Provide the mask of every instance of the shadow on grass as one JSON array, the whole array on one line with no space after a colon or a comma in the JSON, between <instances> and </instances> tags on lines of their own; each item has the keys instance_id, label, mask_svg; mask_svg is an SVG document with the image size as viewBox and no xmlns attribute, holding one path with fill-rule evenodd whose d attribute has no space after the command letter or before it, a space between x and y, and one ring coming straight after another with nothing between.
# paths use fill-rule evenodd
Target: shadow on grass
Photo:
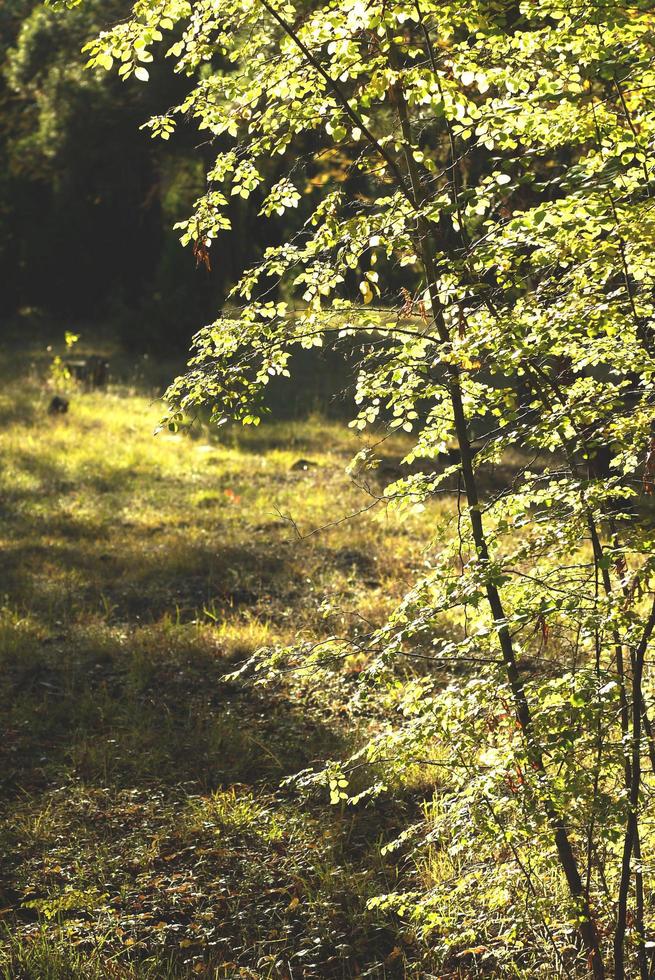
<instances>
[{"instance_id":1,"label":"shadow on grass","mask_svg":"<svg viewBox=\"0 0 655 980\"><path fill-rule=\"evenodd\" d=\"M236 783L277 785L282 778L323 755L339 751L340 736L299 704L297 710L279 693L267 691L265 696L225 683L221 677L228 665L201 628L162 626L128 632L99 630L64 631L46 638L25 635L8 654L5 646L2 709L4 733L0 748L3 794L39 789L71 776L99 786L153 783L175 785L186 783L204 791Z\"/></svg>"},{"instance_id":2,"label":"shadow on grass","mask_svg":"<svg viewBox=\"0 0 655 980\"><path fill-rule=\"evenodd\" d=\"M18 611L14 620L5 623L0 659L4 661L5 679L0 695L6 732L0 746L0 779L6 791L46 784L70 774L104 785L155 780L173 785L186 781L204 789L240 782L273 784L317 757L339 752L339 736L310 711L275 692L242 691L222 681L231 661L250 654L268 639L267 624L276 621L288 627L290 610L308 586L302 556L289 536L272 546L271 534L238 538L205 512L190 514L188 523L139 528L120 518L116 504L136 491L139 473L126 485L114 473L107 495L98 492L97 474L89 473L78 486L69 481L64 459L59 464L17 448L13 460L16 470L35 479L6 489L0 502L5 540L0 586L7 608ZM83 514L75 505L81 499L94 502ZM211 628L211 621L231 625L227 633Z\"/></svg>"},{"instance_id":3,"label":"shadow on grass","mask_svg":"<svg viewBox=\"0 0 655 980\"><path fill-rule=\"evenodd\" d=\"M336 734L299 703L296 710L287 697L267 688L265 695L224 683L223 676L233 663L268 641L268 624L277 618L283 622L290 603L296 601L301 570L293 549L271 556L269 546L227 544L216 549L209 542L185 543L183 533L155 535L145 546L135 546L128 533L107 538L91 527L66 523L66 536L44 518L30 521L30 539L6 548L0 584L8 606L20 611L3 627L1 657L5 677L0 696L5 736L0 746L0 779L5 789L43 785L68 773L105 785L150 779L176 784L186 780L206 789L235 782L277 781L315 758L339 751ZM223 632L208 625L213 620L225 625Z\"/></svg>"},{"instance_id":4,"label":"shadow on grass","mask_svg":"<svg viewBox=\"0 0 655 980\"><path fill-rule=\"evenodd\" d=\"M14 418L24 424L5 443L15 479L4 480L0 506L3 561L0 571L0 848L6 857L0 869L0 907L13 934L0 945L0 977L40 980L44 977L184 977L206 970L210 976L351 977L394 952L398 937L366 908L367 899L387 887L387 870L380 866L378 840L396 830L399 813L373 807L354 813L278 790L282 778L326 758L343 756L353 737L343 703L331 704L331 693L282 679L265 689L225 682L229 668L272 640L288 641L316 615L315 574L336 569L341 585L350 576L373 576L374 566L354 540L348 547L298 546L283 521L250 527L226 510L224 482L233 471L217 472L216 504L185 506L199 490L192 473L160 477L158 459L141 462L137 452L107 455L97 437L74 462L55 456L28 399ZM105 405L62 423L91 431ZM292 487L295 495L312 492L302 476ZM238 454L227 454L226 467L239 465Z\"/></svg>"},{"instance_id":5,"label":"shadow on grass","mask_svg":"<svg viewBox=\"0 0 655 980\"><path fill-rule=\"evenodd\" d=\"M47 628L28 618L6 615L0 626L2 672L0 765L4 820L0 841L6 857L0 875L0 902L13 932L3 961L0 941L0 975L22 980L109 977L187 977L206 969L210 976L252 975L258 977L348 977L360 975L360 963L380 963L379 976L403 975L381 966L398 944L387 922L366 912L366 900L385 885L385 873L375 865L376 841L397 826L398 813L385 828L385 813L365 810L346 814L278 792L279 780L317 760L342 755L347 737L321 701L297 697L280 685L262 693L223 681L225 668L246 651L248 636L222 646L214 631L198 624L162 621L152 626L50 623Z\"/></svg>"}]
</instances>

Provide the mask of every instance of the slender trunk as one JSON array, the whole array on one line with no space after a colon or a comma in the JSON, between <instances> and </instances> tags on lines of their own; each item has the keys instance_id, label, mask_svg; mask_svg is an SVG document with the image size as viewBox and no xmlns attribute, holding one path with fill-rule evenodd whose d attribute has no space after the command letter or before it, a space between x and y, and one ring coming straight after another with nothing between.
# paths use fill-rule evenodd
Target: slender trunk
<instances>
[{"instance_id":1,"label":"slender trunk","mask_svg":"<svg viewBox=\"0 0 655 980\"><path fill-rule=\"evenodd\" d=\"M638 804L640 793L642 726L646 736L651 769L655 774L655 745L652 728L642 689L643 657L653 626L649 618L639 646L630 650L632 673L632 716L630 711L622 643L617 630L612 633L619 684L619 713L623 743L626 748L624 763L624 783L629 801L629 808L624 839L614 941L615 976L620 980L625 977L625 954L624 949L627 920L627 909L633 855L637 866L635 870L635 929L639 936L638 962L641 980L648 976L645 941L644 897L643 876L640 866L641 855L638 822ZM611 597L613 590L609 571L604 558L604 549L591 511L586 511L596 566L600 571L605 595ZM567 448L567 456L574 474L576 469L573 453ZM554 381L550 381L561 404L564 404L564 398ZM607 515L614 538L618 537L611 514ZM585 439L576 426L576 433L585 448ZM623 586L623 595L626 600L630 599L627 587ZM566 439L562 436L562 443L566 447Z\"/></svg>"},{"instance_id":2,"label":"slender trunk","mask_svg":"<svg viewBox=\"0 0 655 980\"><path fill-rule=\"evenodd\" d=\"M645 942L644 897L644 890L643 873L641 865L642 856L641 849L641 842L638 827L633 850L636 865L635 874L636 909L635 916L635 930L639 938L638 961L640 976L640 980L648 980L648 966Z\"/></svg>"},{"instance_id":3,"label":"slender trunk","mask_svg":"<svg viewBox=\"0 0 655 980\"><path fill-rule=\"evenodd\" d=\"M580 935L589 954L592 973L598 979L606 977L596 929L566 825L561 815L551 801L547 776L542 755L534 736L530 709L518 668L499 590L490 582L486 586L487 598L493 618L496 624L504 663L514 701L517 717L525 739L529 759L537 773L542 789L542 804L553 833L558 856L570 893L579 904L581 916ZM478 559L483 562L490 561L479 504L479 497L473 465L473 458L459 386L454 380L451 384L451 395L464 483L470 515L471 528Z\"/></svg>"},{"instance_id":4,"label":"slender trunk","mask_svg":"<svg viewBox=\"0 0 655 980\"><path fill-rule=\"evenodd\" d=\"M494 582L488 582L486 587L487 599L497 630L507 676L513 696L518 721L524 737L529 759L537 773L542 790L541 797L545 812L552 831L560 863L571 894L578 906L581 921L579 932L588 954L590 967L596 980L603 980L605 973L596 930L585 895L582 880L566 826L551 799L543 758L534 735L530 710L518 669L499 591ZM430 241L430 228L420 212L424 196L411 149L411 133L402 89L396 87L398 115L403 133L406 165L410 183L409 187L396 161L380 143L353 107L339 83L331 77L298 36L295 30L267 0L260 0L262 5L292 41L336 97L342 109L358 127L371 146L381 156L400 191L417 212L419 247L431 301L435 326L442 344L450 341L438 293L435 260ZM480 504L466 417L462 398L459 371L451 366L449 374L449 391L461 460L461 466L473 538L478 560L482 563L489 563L489 553L480 508ZM390 56L395 56L390 44Z\"/></svg>"},{"instance_id":5,"label":"slender trunk","mask_svg":"<svg viewBox=\"0 0 655 980\"><path fill-rule=\"evenodd\" d=\"M496 585L488 580L486 587L487 600L496 626L507 677L513 697L517 719L523 733L529 761L537 774L541 789L541 801L552 832L559 859L570 893L579 907L580 917L579 935L588 953L591 971L597 980L606 977L596 928L590 910L578 864L565 822L552 801L542 754L534 734L530 709L518 667L500 593ZM461 391L460 376L458 368L452 365L449 369L449 391L458 446L460 452L462 476L468 505L471 530L478 560L488 564L490 557L481 512L477 481L473 465L473 456ZM440 340L445 344L450 342L437 287L436 265L430 242L430 228L419 213L418 220L418 242L432 306L434 321ZM397 83L394 93L405 153L405 161L413 196L418 210L423 200L422 186L412 151L412 136L405 99L401 88Z\"/></svg>"},{"instance_id":6,"label":"slender trunk","mask_svg":"<svg viewBox=\"0 0 655 980\"><path fill-rule=\"evenodd\" d=\"M638 839L638 825L641 788L641 758L643 701L642 682L645 655L649 641L655 627L655 600L649 618L645 626L641 640L632 657L632 680L631 761L632 779L628 803L629 809L625 832L617 906L617 916L614 939L615 980L625 980L625 937L627 921L627 904L631 877L632 855L636 856L635 847L639 850Z\"/></svg>"}]
</instances>

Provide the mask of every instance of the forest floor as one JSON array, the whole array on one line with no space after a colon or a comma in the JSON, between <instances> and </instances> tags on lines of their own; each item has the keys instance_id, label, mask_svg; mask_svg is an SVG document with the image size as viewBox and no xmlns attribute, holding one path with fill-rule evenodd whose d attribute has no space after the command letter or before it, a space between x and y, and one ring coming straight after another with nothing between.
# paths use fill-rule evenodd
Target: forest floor
<instances>
[{"instance_id":1,"label":"forest floor","mask_svg":"<svg viewBox=\"0 0 655 980\"><path fill-rule=\"evenodd\" d=\"M400 871L381 847L432 795L429 783L363 807L331 806L326 790L308 798L281 784L284 777L353 748L376 719L352 711L349 700L361 663L351 657L333 686L291 673L266 688L223 679L226 673L261 646L349 633L381 622L420 570L431 526L444 504L421 514L394 515L382 504L308 537L307 533L369 506L372 498L354 484L344 469L362 442L345 424L314 417L302 422L270 422L257 429L225 431L220 439L199 425L191 435L153 433L162 409L143 380L92 392L73 388L67 414L48 416L50 354L5 354L0 367L0 532L2 555L0 574L0 978L250 977L428 977L419 937L402 918L367 910L368 899L392 888ZM401 456L400 441L384 451ZM407 880L420 871L405 867Z\"/></svg>"}]
</instances>

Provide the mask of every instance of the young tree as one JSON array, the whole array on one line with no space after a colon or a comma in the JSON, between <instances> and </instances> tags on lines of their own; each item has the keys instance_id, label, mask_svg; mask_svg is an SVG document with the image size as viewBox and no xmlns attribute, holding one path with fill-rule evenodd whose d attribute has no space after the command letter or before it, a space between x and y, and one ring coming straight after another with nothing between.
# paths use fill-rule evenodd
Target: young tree
<instances>
[{"instance_id":1,"label":"young tree","mask_svg":"<svg viewBox=\"0 0 655 980\"><path fill-rule=\"evenodd\" d=\"M644 815L655 768L648 658L655 621L652 524L645 501L655 484L653 286L655 273L652 154L655 135L653 13L646 0L521 0L340 0L136 0L132 17L89 44L90 63L147 81L151 48L169 34L168 56L194 82L184 102L150 121L153 136L170 137L179 118L190 118L218 142L207 190L181 232L202 262L215 238L230 228L225 209L231 195L249 196L261 183L265 160L279 154L287 174L267 190L262 216L292 214L307 194L312 211L234 287L235 308L198 333L188 373L170 388L173 424L201 403L213 405L214 418L258 422L257 402L270 377L287 373L291 351L335 336L359 344L356 428L399 428L414 436L408 460L423 459L425 470L386 489L389 500L416 504L458 479L462 497L429 571L383 629L366 640L373 657L365 676L381 685L399 659L428 656L434 670L404 692L400 724L363 749L362 758L391 774L441 748L443 805L430 832L415 827L415 847L439 845L491 867L484 891L462 870L459 891L462 934L477 903L480 912L472 933L513 951L523 929L551 970L647 978L653 830ZM447 932L439 884L431 893L405 897L435 936ZM521 461L511 480L495 496L484 491L484 471L510 454ZM464 660L477 665L474 679L444 685L438 675ZM313 180L336 146L346 163L335 179ZM494 900L506 909L502 927L485 923ZM389 288L400 281L405 289L401 310ZM375 463L366 451L357 461L360 472ZM443 453L455 444L458 452L444 468ZM337 800L347 778L333 779ZM279 297L298 296L294 310Z\"/></svg>"}]
</instances>

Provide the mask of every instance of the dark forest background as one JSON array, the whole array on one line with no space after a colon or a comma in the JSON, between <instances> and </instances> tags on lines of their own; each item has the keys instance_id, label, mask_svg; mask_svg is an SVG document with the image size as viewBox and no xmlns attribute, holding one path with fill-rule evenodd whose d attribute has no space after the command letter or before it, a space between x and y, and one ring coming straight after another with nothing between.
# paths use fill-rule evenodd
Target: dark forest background
<instances>
[{"instance_id":1,"label":"dark forest background","mask_svg":"<svg viewBox=\"0 0 655 980\"><path fill-rule=\"evenodd\" d=\"M104 27L126 15L131 5L127 0L98 0L64 16L45 9L40 0L0 0L0 316L6 320L20 312L41 315L52 321L111 322L123 344L132 349L180 352L187 350L192 333L215 314L242 266L257 256L276 226L256 220L258 200L232 202L234 231L214 246L211 271L196 268L191 253L182 251L173 223L189 214L195 198L202 192L207 164L216 150L190 127L165 144L139 128L152 115L183 99L190 82L156 63L151 66L149 85L133 79L123 83L112 73L84 70L83 44Z\"/></svg>"}]
</instances>

